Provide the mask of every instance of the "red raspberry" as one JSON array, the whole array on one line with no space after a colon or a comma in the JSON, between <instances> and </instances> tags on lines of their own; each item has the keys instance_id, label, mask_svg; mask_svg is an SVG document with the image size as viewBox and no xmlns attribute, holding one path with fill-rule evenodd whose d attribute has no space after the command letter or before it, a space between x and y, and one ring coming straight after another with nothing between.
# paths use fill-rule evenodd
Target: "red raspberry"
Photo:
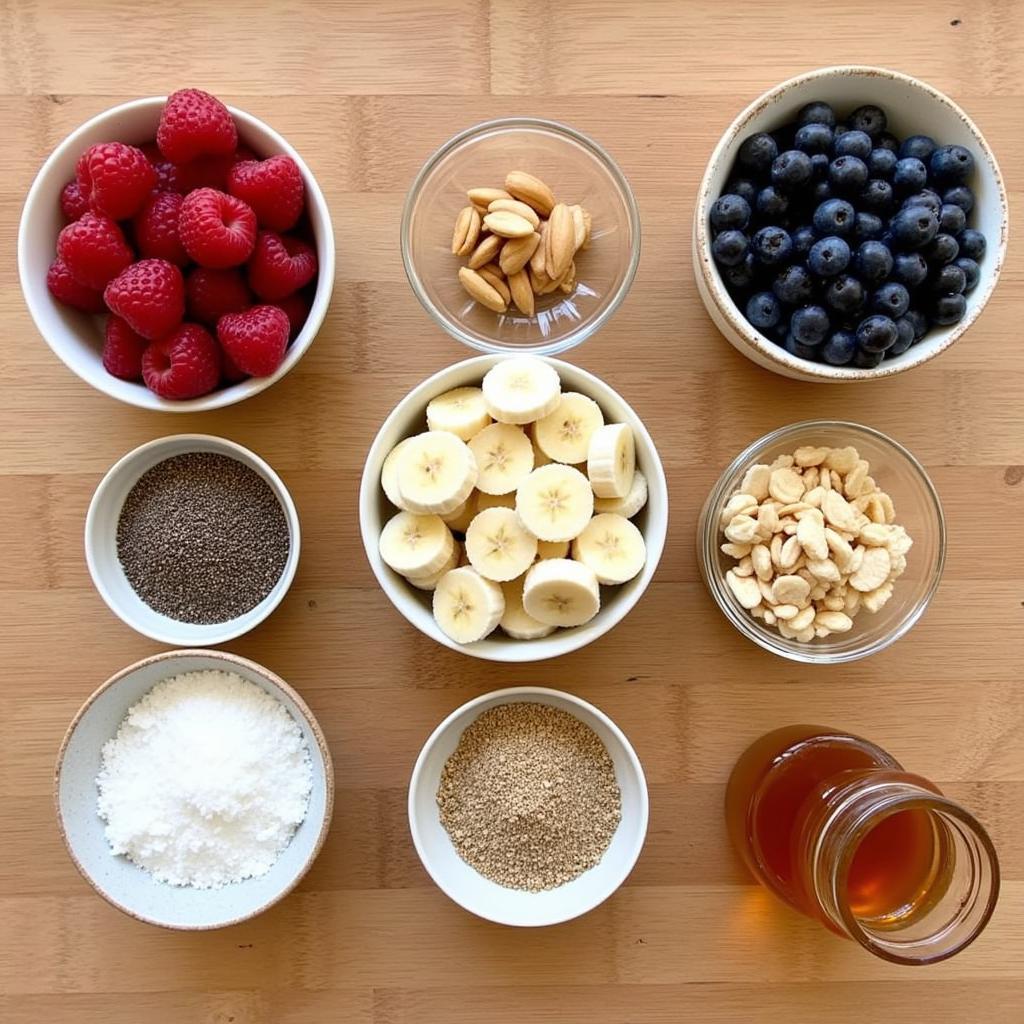
<instances>
[{"instance_id":1,"label":"red raspberry","mask_svg":"<svg viewBox=\"0 0 1024 1024\"><path fill-rule=\"evenodd\" d=\"M249 286L262 300L273 301L286 297L302 287L315 277L317 269L316 254L312 247L297 238L279 235L273 232L261 231L257 237L255 247L248 265Z\"/></svg>"},{"instance_id":2,"label":"red raspberry","mask_svg":"<svg viewBox=\"0 0 1024 1024\"><path fill-rule=\"evenodd\" d=\"M163 158L155 142L143 145L142 150L153 167L157 176L156 191L165 191L176 192L184 194L187 190L183 186L179 169L173 164Z\"/></svg>"},{"instance_id":3,"label":"red raspberry","mask_svg":"<svg viewBox=\"0 0 1024 1024\"><path fill-rule=\"evenodd\" d=\"M179 215L183 197L175 192L154 192L134 219L135 239L140 255L144 257L160 258L179 266L185 266L190 260L180 241L178 230Z\"/></svg>"},{"instance_id":4,"label":"red raspberry","mask_svg":"<svg viewBox=\"0 0 1024 1024\"><path fill-rule=\"evenodd\" d=\"M117 142L92 145L79 159L77 167L77 178L80 189L92 208L116 220L122 220L133 216L141 207L157 182L156 172L142 151L136 147Z\"/></svg>"},{"instance_id":5,"label":"red raspberry","mask_svg":"<svg viewBox=\"0 0 1024 1024\"><path fill-rule=\"evenodd\" d=\"M163 259L145 259L131 265L107 285L104 296L108 308L126 320L133 330L147 339L160 338L175 328L184 319L184 283L180 269Z\"/></svg>"},{"instance_id":6,"label":"red raspberry","mask_svg":"<svg viewBox=\"0 0 1024 1024\"><path fill-rule=\"evenodd\" d=\"M197 397L211 392L219 383L221 372L221 355L215 340L206 329L196 324L183 323L172 333L151 343L145 350L142 360L142 372L145 383L152 391L162 398L179 400Z\"/></svg>"},{"instance_id":7,"label":"red raspberry","mask_svg":"<svg viewBox=\"0 0 1024 1024\"><path fill-rule=\"evenodd\" d=\"M223 103L211 95L198 89L183 89L170 95L161 116L157 132L157 143L162 154L174 164L182 164L204 155L231 155L237 147L237 131L232 116Z\"/></svg>"},{"instance_id":8,"label":"red raspberry","mask_svg":"<svg viewBox=\"0 0 1024 1024\"><path fill-rule=\"evenodd\" d=\"M67 266L58 258L51 263L47 273L47 286L52 295L62 303L86 313L99 313L105 311L102 291L93 289L79 283L71 274Z\"/></svg>"},{"instance_id":9,"label":"red raspberry","mask_svg":"<svg viewBox=\"0 0 1024 1024\"><path fill-rule=\"evenodd\" d=\"M106 284L133 261L133 253L116 222L104 215L89 211L75 222L63 228L57 239L57 255L78 282L94 290L102 290Z\"/></svg>"},{"instance_id":10,"label":"red raspberry","mask_svg":"<svg viewBox=\"0 0 1024 1024\"><path fill-rule=\"evenodd\" d=\"M253 298L240 271L236 269L219 270L197 267L186 278L186 299L189 318L214 327L222 315L241 312L253 305Z\"/></svg>"},{"instance_id":11,"label":"red raspberry","mask_svg":"<svg viewBox=\"0 0 1024 1024\"><path fill-rule=\"evenodd\" d=\"M289 340L293 340L298 335L305 323L311 307L311 302L303 293L298 292L274 303L284 311L289 320L290 326Z\"/></svg>"},{"instance_id":12,"label":"red raspberry","mask_svg":"<svg viewBox=\"0 0 1024 1024\"><path fill-rule=\"evenodd\" d=\"M221 351L223 380L228 384L238 383L248 378L250 375L240 370L226 351L222 347Z\"/></svg>"},{"instance_id":13,"label":"red raspberry","mask_svg":"<svg viewBox=\"0 0 1024 1024\"><path fill-rule=\"evenodd\" d=\"M76 179L67 183L62 190L60 200L61 210L66 219L71 222L76 221L89 210L88 201L82 193Z\"/></svg>"},{"instance_id":14,"label":"red raspberry","mask_svg":"<svg viewBox=\"0 0 1024 1024\"><path fill-rule=\"evenodd\" d=\"M212 188L223 192L227 191L228 174L233 164L233 156L204 156L177 167L179 178L182 184L182 190L184 194L200 188Z\"/></svg>"},{"instance_id":15,"label":"red raspberry","mask_svg":"<svg viewBox=\"0 0 1024 1024\"><path fill-rule=\"evenodd\" d=\"M142 377L142 356L149 343L134 331L123 319L115 315L111 315L107 319L102 357L104 368L112 375L126 381L140 381Z\"/></svg>"},{"instance_id":16,"label":"red raspberry","mask_svg":"<svg viewBox=\"0 0 1024 1024\"><path fill-rule=\"evenodd\" d=\"M286 315L278 306L260 305L241 313L224 315L217 323L217 335L224 350L240 371L256 376L267 376L275 372L283 360L288 343L289 323Z\"/></svg>"},{"instance_id":17,"label":"red raspberry","mask_svg":"<svg viewBox=\"0 0 1024 1024\"><path fill-rule=\"evenodd\" d=\"M236 162L232 167L228 176L228 191L248 203L254 211L261 227L280 232L287 231L296 224L304 208L304 183L298 167L290 156L280 155L261 161L248 161Z\"/></svg>"},{"instance_id":18,"label":"red raspberry","mask_svg":"<svg viewBox=\"0 0 1024 1024\"><path fill-rule=\"evenodd\" d=\"M243 264L252 254L256 236L256 217L250 207L239 199L211 188L202 188L190 193L185 197L179 217L179 236L188 255L202 266L222 269Z\"/></svg>"}]
</instances>

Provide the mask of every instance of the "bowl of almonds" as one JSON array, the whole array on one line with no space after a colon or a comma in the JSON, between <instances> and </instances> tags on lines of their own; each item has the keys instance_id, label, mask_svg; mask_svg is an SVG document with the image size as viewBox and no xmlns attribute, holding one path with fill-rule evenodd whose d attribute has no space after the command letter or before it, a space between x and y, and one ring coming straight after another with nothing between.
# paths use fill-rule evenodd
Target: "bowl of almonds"
<instances>
[{"instance_id":1,"label":"bowl of almonds","mask_svg":"<svg viewBox=\"0 0 1024 1024\"><path fill-rule=\"evenodd\" d=\"M512 117L484 123L457 134L429 158L412 185L404 209L401 231L402 256L411 287L422 305L449 334L479 351L556 354L574 347L600 328L620 305L632 284L640 254L640 219L634 196L620 168L599 145L570 127L551 121Z\"/></svg>"},{"instance_id":2,"label":"bowl of almonds","mask_svg":"<svg viewBox=\"0 0 1024 1024\"><path fill-rule=\"evenodd\" d=\"M840 663L856 660L883 649L904 635L922 616L937 588L945 559L945 522L937 493L920 462L898 442L869 427L840 421L809 421L781 428L756 441L736 457L713 488L703 508L698 529L698 558L705 583L726 617L744 635L771 653L805 663Z\"/></svg>"}]
</instances>

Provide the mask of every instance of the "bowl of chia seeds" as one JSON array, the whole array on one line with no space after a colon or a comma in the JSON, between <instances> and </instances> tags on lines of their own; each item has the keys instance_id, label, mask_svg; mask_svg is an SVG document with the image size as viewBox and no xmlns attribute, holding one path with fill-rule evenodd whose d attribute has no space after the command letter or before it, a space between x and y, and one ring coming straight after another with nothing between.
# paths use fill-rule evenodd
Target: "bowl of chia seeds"
<instances>
[{"instance_id":1,"label":"bowl of chia seeds","mask_svg":"<svg viewBox=\"0 0 1024 1024\"><path fill-rule=\"evenodd\" d=\"M220 644L248 632L270 615L287 593L297 569L300 546L299 516L284 483L268 464L248 449L225 439L208 435L183 434L156 439L126 454L107 473L94 493L85 522L85 556L94 585L110 609L137 632L168 645L195 647Z\"/></svg>"}]
</instances>

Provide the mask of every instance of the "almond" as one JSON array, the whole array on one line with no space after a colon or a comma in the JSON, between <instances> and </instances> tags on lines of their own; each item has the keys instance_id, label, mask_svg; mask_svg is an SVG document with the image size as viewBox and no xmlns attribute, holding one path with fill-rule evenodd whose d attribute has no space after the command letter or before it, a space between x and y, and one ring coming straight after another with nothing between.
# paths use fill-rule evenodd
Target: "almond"
<instances>
[{"instance_id":1,"label":"almond","mask_svg":"<svg viewBox=\"0 0 1024 1024\"><path fill-rule=\"evenodd\" d=\"M476 245L481 229L481 216L473 206L467 206L461 210L456 220L452 241L451 251L454 256L467 256Z\"/></svg>"},{"instance_id":2,"label":"almond","mask_svg":"<svg viewBox=\"0 0 1024 1024\"><path fill-rule=\"evenodd\" d=\"M574 249L578 252L582 247L587 235L587 231L582 206L575 205L570 207L573 222L574 234Z\"/></svg>"},{"instance_id":3,"label":"almond","mask_svg":"<svg viewBox=\"0 0 1024 1024\"><path fill-rule=\"evenodd\" d=\"M506 239L493 235L488 235L481 240L468 259L468 267L474 270L496 259Z\"/></svg>"},{"instance_id":4,"label":"almond","mask_svg":"<svg viewBox=\"0 0 1024 1024\"><path fill-rule=\"evenodd\" d=\"M572 215L569 208L564 204L559 203L554 206L548 221L546 260L546 270L550 278L561 279L568 269L575 252L575 232ZM487 224L488 217L483 221Z\"/></svg>"},{"instance_id":5,"label":"almond","mask_svg":"<svg viewBox=\"0 0 1024 1024\"><path fill-rule=\"evenodd\" d=\"M514 199L499 199L491 203L488 208L488 212L507 211L516 214L529 222L535 230L540 226L540 219L537 213L527 204Z\"/></svg>"},{"instance_id":6,"label":"almond","mask_svg":"<svg viewBox=\"0 0 1024 1024\"><path fill-rule=\"evenodd\" d=\"M583 209L582 213L585 227L585 235L584 240L580 248L585 251L589 249L591 240L592 226L592 220L591 215L588 210Z\"/></svg>"},{"instance_id":7,"label":"almond","mask_svg":"<svg viewBox=\"0 0 1024 1024\"><path fill-rule=\"evenodd\" d=\"M510 300L510 292L499 267L494 264L488 264L478 269L477 273L501 296L504 301L506 306Z\"/></svg>"},{"instance_id":8,"label":"almond","mask_svg":"<svg viewBox=\"0 0 1024 1024\"><path fill-rule=\"evenodd\" d=\"M508 306L500 294L476 271L467 267L462 267L458 273L459 281L470 296L478 303L495 312L504 313Z\"/></svg>"},{"instance_id":9,"label":"almond","mask_svg":"<svg viewBox=\"0 0 1024 1024\"><path fill-rule=\"evenodd\" d=\"M576 268L574 260L569 268L560 280L558 284L559 289L565 294L570 294L574 291L576 283Z\"/></svg>"},{"instance_id":10,"label":"almond","mask_svg":"<svg viewBox=\"0 0 1024 1024\"><path fill-rule=\"evenodd\" d=\"M547 225L547 221L542 221L539 231L540 239L538 245L530 259L529 263L532 271L539 273L544 273L545 269L545 256Z\"/></svg>"},{"instance_id":11,"label":"almond","mask_svg":"<svg viewBox=\"0 0 1024 1024\"><path fill-rule=\"evenodd\" d=\"M535 299L529 276L526 270L522 269L508 276L508 285L511 297L518 309L527 316L533 316L535 311Z\"/></svg>"},{"instance_id":12,"label":"almond","mask_svg":"<svg viewBox=\"0 0 1024 1024\"><path fill-rule=\"evenodd\" d=\"M469 200L473 205L483 207L485 211L493 201L504 199L512 199L511 195L503 189L482 187L484 188L475 188L468 190L467 195Z\"/></svg>"},{"instance_id":13,"label":"almond","mask_svg":"<svg viewBox=\"0 0 1024 1024\"><path fill-rule=\"evenodd\" d=\"M504 210L500 210L493 213L488 213L483 219L483 226L495 235L505 238L513 238L524 237L532 233L534 228L530 222L517 214Z\"/></svg>"},{"instance_id":14,"label":"almond","mask_svg":"<svg viewBox=\"0 0 1024 1024\"><path fill-rule=\"evenodd\" d=\"M515 198L527 203L543 217L547 217L555 204L555 198L550 188L543 182L534 176L522 171L512 171L507 176L505 182L506 190Z\"/></svg>"},{"instance_id":15,"label":"almond","mask_svg":"<svg viewBox=\"0 0 1024 1024\"><path fill-rule=\"evenodd\" d=\"M528 268L529 275L532 288L536 295L546 294L545 290L551 283L543 269L537 271L531 263Z\"/></svg>"},{"instance_id":16,"label":"almond","mask_svg":"<svg viewBox=\"0 0 1024 1024\"><path fill-rule=\"evenodd\" d=\"M529 236L509 240L502 248L499 261L502 271L508 276L521 271L530 260L541 241L541 235L535 231Z\"/></svg>"}]
</instances>

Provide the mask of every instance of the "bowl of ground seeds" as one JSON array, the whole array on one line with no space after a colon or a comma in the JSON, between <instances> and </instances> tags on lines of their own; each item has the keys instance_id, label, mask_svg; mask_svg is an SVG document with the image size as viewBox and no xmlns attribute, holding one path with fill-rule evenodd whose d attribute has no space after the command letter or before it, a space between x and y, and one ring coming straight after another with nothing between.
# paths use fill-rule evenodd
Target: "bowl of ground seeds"
<instances>
[{"instance_id":1,"label":"bowl of ground seeds","mask_svg":"<svg viewBox=\"0 0 1024 1024\"><path fill-rule=\"evenodd\" d=\"M453 712L433 732L418 757L410 782L408 809L412 839L423 866L442 891L465 910L497 923L525 927L554 925L589 912L614 893L631 872L644 843L648 819L648 796L642 765L627 738L601 710L571 694L540 687L525 686L500 690L474 699Z\"/></svg>"},{"instance_id":2,"label":"bowl of ground seeds","mask_svg":"<svg viewBox=\"0 0 1024 1024\"><path fill-rule=\"evenodd\" d=\"M283 482L266 462L242 446L215 436L182 434L158 439L129 452L110 469L96 489L86 518L85 554L94 585L110 609L136 631L165 644L193 647L220 644L244 634L266 619L283 599L297 570L300 545L299 515Z\"/></svg>"}]
</instances>

